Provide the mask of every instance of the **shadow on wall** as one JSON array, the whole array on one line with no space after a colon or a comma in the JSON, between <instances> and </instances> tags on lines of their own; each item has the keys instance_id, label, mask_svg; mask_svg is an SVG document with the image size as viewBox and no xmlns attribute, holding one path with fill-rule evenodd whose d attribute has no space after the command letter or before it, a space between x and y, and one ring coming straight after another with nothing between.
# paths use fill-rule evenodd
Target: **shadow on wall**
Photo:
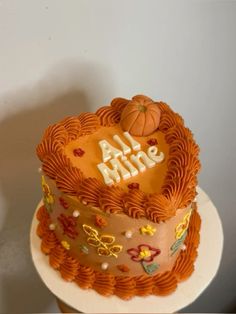
<instances>
[{"instance_id":1,"label":"shadow on wall","mask_svg":"<svg viewBox=\"0 0 236 314\"><path fill-rule=\"evenodd\" d=\"M92 111L97 107L105 104L106 96L114 95L111 83L111 75L107 70L98 66L68 63L53 69L52 73L35 86L8 95L6 101L11 108L21 108L19 112L12 113L0 122L0 143L1 147L0 162L0 174L1 202L5 204L1 206L0 225L1 230L0 239L0 281L2 294L0 298L0 312L10 313L15 312L45 312L52 301L52 297L38 276L31 261L29 246L29 232L32 218L35 208L41 197L40 178L37 170L40 165L35 153L35 147L39 142L46 127L70 115L77 115L81 112Z\"/></svg>"}]
</instances>

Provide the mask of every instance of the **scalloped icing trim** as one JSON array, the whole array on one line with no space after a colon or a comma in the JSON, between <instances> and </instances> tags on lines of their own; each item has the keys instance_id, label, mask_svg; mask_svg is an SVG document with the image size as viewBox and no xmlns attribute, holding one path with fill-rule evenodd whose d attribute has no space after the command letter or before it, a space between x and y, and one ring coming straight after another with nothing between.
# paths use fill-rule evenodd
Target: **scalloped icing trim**
<instances>
[{"instance_id":1,"label":"scalloped icing trim","mask_svg":"<svg viewBox=\"0 0 236 314\"><path fill-rule=\"evenodd\" d=\"M43 205L38 211L36 216L39 221L38 229L41 232L36 234L42 238L41 247L42 252L49 256L49 263L52 267L60 272L63 279L67 281L75 281L81 288L86 289L92 288L100 294L104 296L116 295L122 299L128 300L135 296L140 296L155 295L164 296L170 294L176 290L178 283L188 278L194 270L194 262L197 256L197 251L200 237L199 233L201 224L201 219L196 209L192 212L187 236L185 240L186 250L181 251L171 271L167 271L163 273L155 275L151 277L147 275L135 276L115 276L109 273L95 271L89 266L80 265L79 261L72 257L60 244L55 235L54 231L49 230L48 225L50 217Z\"/></svg>"},{"instance_id":2,"label":"scalloped icing trim","mask_svg":"<svg viewBox=\"0 0 236 314\"><path fill-rule=\"evenodd\" d=\"M162 102L156 102L161 112L161 116L159 130L165 134L165 139L169 146L168 170L160 193L136 195L133 200L127 192L121 192L119 188L106 186L100 181L95 178L84 178L83 174L79 169L75 170L70 161L63 153L63 148L70 140L79 138L81 136L91 134L101 126L109 127L119 122L122 111L129 102L129 100L121 98L114 98L110 106L105 106L101 108L95 113L83 113L77 117L69 117L54 125L48 127L45 132L42 141L38 146L36 150L39 158L43 163L42 168L46 175L55 180L58 188L65 193L77 196L79 200L86 204L99 207L105 212L116 213L116 212L123 213L133 218L145 217L154 222L164 221L174 216L178 208L183 208L189 205L196 195L197 175L200 168L200 162L198 158L199 148L195 142L191 131L184 126L184 122L182 118L179 114L173 112L168 105ZM62 168L66 168L66 176L61 171ZM114 201L109 200L111 194ZM103 194L105 189L107 195Z\"/></svg>"}]
</instances>

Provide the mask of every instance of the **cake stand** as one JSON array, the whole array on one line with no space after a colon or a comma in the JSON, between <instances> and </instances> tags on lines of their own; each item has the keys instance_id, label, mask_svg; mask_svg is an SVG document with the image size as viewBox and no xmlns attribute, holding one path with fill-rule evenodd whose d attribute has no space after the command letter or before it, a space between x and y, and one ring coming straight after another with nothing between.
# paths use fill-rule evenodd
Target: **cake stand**
<instances>
[{"instance_id":1,"label":"cake stand","mask_svg":"<svg viewBox=\"0 0 236 314\"><path fill-rule=\"evenodd\" d=\"M195 263L195 270L189 279L178 284L178 287L174 293L168 296L162 297L155 296L141 297L135 297L129 301L125 301L115 296L107 297L103 297L93 290L82 290L75 282L67 282L61 278L60 273L49 266L48 257L42 253L40 248L41 240L36 234L36 230L38 222L36 218L36 211L31 226L30 239L32 259L36 269L41 279L48 288L56 297L60 308L62 312L106 313L172 313L176 312L192 303L207 287L216 275L221 259L223 247L223 233L221 221L216 208L205 192L198 187L198 195L197 200L198 206L198 210L202 220L200 235L200 244L198 250L198 256ZM41 201L36 210L42 205Z\"/></svg>"}]
</instances>

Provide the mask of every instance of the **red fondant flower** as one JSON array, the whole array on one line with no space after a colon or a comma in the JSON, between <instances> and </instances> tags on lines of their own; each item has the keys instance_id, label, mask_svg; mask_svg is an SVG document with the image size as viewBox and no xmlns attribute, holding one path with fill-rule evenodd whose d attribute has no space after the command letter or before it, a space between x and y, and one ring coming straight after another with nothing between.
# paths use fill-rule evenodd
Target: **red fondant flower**
<instances>
[{"instance_id":1,"label":"red fondant flower","mask_svg":"<svg viewBox=\"0 0 236 314\"><path fill-rule=\"evenodd\" d=\"M158 249L154 248L147 244L141 244L136 248L132 248L128 250L127 251L128 254L131 255L131 259L136 262L145 261L145 262L149 262L153 261L154 257L160 254L161 253L160 249Z\"/></svg>"},{"instance_id":2,"label":"red fondant flower","mask_svg":"<svg viewBox=\"0 0 236 314\"><path fill-rule=\"evenodd\" d=\"M58 220L60 223L63 229L63 234L65 234L69 237L73 239L75 239L78 235L78 231L76 230L77 224L77 219L75 217L71 216L67 216L63 214L61 214L58 218Z\"/></svg>"},{"instance_id":3,"label":"red fondant flower","mask_svg":"<svg viewBox=\"0 0 236 314\"><path fill-rule=\"evenodd\" d=\"M135 189L139 189L139 183L130 183L129 185L128 183L128 188L132 190Z\"/></svg>"},{"instance_id":4,"label":"red fondant flower","mask_svg":"<svg viewBox=\"0 0 236 314\"><path fill-rule=\"evenodd\" d=\"M74 149L73 152L74 156L77 157L82 157L83 156L85 152L80 148L76 148L78 149Z\"/></svg>"},{"instance_id":5,"label":"red fondant flower","mask_svg":"<svg viewBox=\"0 0 236 314\"><path fill-rule=\"evenodd\" d=\"M59 201L61 205L64 209L68 209L69 207L69 205L64 198L60 197L59 196Z\"/></svg>"},{"instance_id":6,"label":"red fondant flower","mask_svg":"<svg viewBox=\"0 0 236 314\"><path fill-rule=\"evenodd\" d=\"M157 140L158 139L152 138L148 140L147 143L151 146L156 145L158 143Z\"/></svg>"}]
</instances>

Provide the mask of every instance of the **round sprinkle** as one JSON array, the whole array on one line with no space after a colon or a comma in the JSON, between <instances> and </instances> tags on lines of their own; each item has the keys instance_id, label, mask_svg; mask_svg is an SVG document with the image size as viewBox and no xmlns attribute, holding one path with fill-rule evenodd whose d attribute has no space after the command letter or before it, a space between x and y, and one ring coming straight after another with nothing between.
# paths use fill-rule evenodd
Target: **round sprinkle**
<instances>
[{"instance_id":1,"label":"round sprinkle","mask_svg":"<svg viewBox=\"0 0 236 314\"><path fill-rule=\"evenodd\" d=\"M80 216L80 212L78 210L74 210L73 213L73 217L79 217Z\"/></svg>"},{"instance_id":2,"label":"round sprinkle","mask_svg":"<svg viewBox=\"0 0 236 314\"><path fill-rule=\"evenodd\" d=\"M42 172L42 168L40 166L38 169L38 173L41 173Z\"/></svg>"},{"instance_id":3,"label":"round sprinkle","mask_svg":"<svg viewBox=\"0 0 236 314\"><path fill-rule=\"evenodd\" d=\"M128 238L132 238L133 233L131 232L133 231L129 230L125 232L125 237Z\"/></svg>"},{"instance_id":4,"label":"round sprinkle","mask_svg":"<svg viewBox=\"0 0 236 314\"><path fill-rule=\"evenodd\" d=\"M82 203L82 204L87 205L87 202L83 200Z\"/></svg>"},{"instance_id":5,"label":"round sprinkle","mask_svg":"<svg viewBox=\"0 0 236 314\"><path fill-rule=\"evenodd\" d=\"M107 270L109 266L109 264L105 262L101 264L102 271L103 270Z\"/></svg>"},{"instance_id":6,"label":"round sprinkle","mask_svg":"<svg viewBox=\"0 0 236 314\"><path fill-rule=\"evenodd\" d=\"M183 251L187 249L185 248L187 248L185 244L183 244L181 250L183 250Z\"/></svg>"},{"instance_id":7,"label":"round sprinkle","mask_svg":"<svg viewBox=\"0 0 236 314\"><path fill-rule=\"evenodd\" d=\"M55 230L56 227L55 224L51 223L49 226L50 231L51 230Z\"/></svg>"}]
</instances>

